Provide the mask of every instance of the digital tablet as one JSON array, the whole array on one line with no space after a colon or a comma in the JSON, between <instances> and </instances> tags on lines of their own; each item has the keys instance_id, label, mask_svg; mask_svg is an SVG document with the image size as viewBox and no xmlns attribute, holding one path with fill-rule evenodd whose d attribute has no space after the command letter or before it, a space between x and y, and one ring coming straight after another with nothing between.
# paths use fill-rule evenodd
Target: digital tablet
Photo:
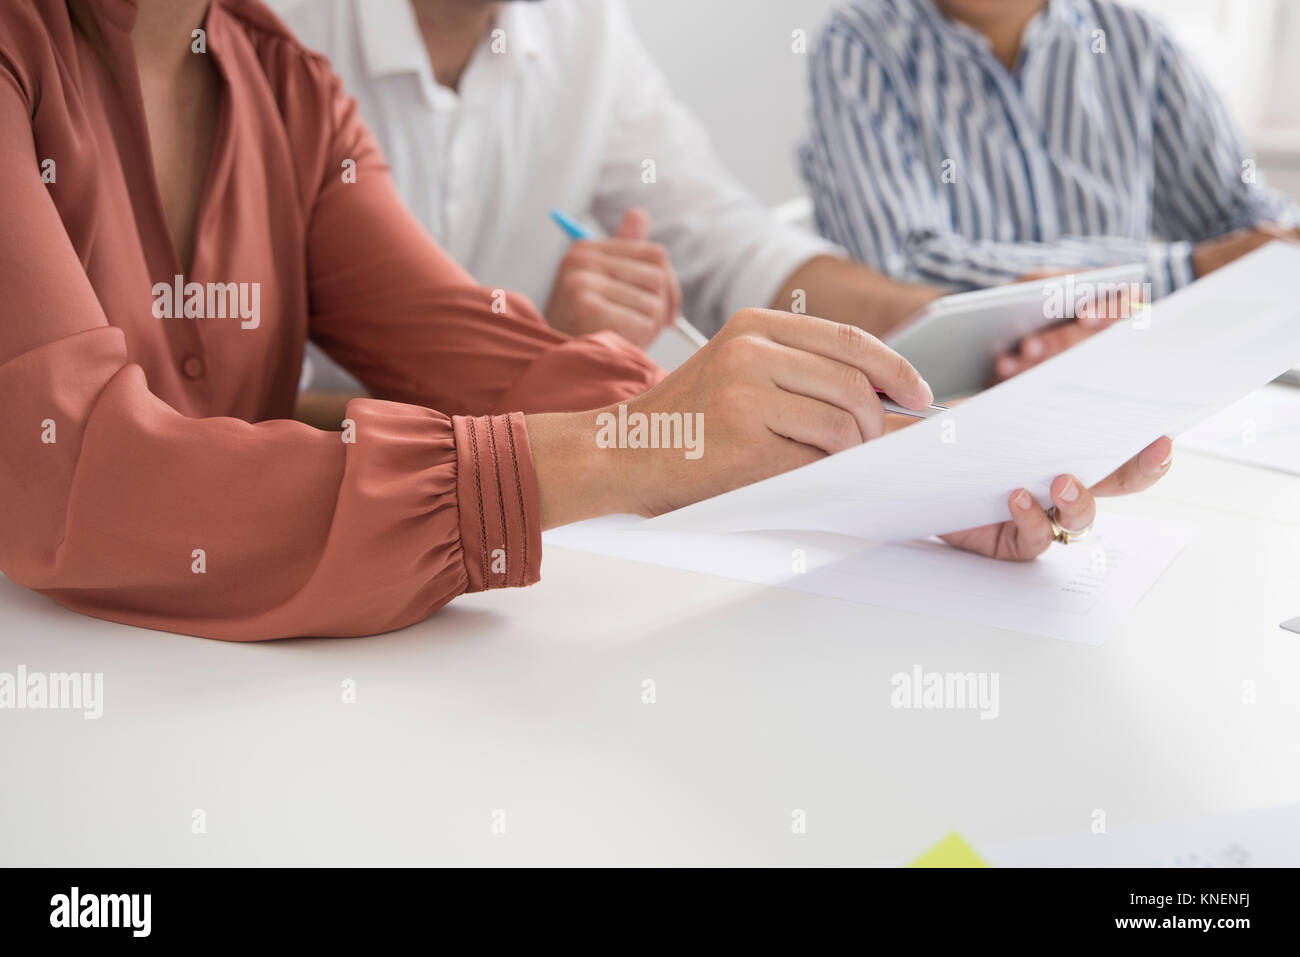
<instances>
[{"instance_id":1,"label":"digital tablet","mask_svg":"<svg viewBox=\"0 0 1300 957\"><path fill-rule=\"evenodd\" d=\"M1014 348L1024 337L1036 331L1073 318L1076 304L1095 297L1104 303L1124 289L1141 288L1146 276L1145 264L1133 264L1070 274L946 296L937 300L884 340L910 361L931 386L938 402L980 391L992 382L995 357Z\"/></svg>"}]
</instances>

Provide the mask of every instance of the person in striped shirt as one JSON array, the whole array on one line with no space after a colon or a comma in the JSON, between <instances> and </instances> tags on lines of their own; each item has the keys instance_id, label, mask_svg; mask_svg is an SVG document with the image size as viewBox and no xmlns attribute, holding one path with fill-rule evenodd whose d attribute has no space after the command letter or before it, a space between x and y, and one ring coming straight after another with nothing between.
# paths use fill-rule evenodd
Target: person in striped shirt
<instances>
[{"instance_id":1,"label":"person in striped shirt","mask_svg":"<svg viewBox=\"0 0 1300 957\"><path fill-rule=\"evenodd\" d=\"M1112 0L854 0L833 12L810 58L811 128L799 146L800 167L812 194L818 230L861 261L897 279L959 292L1067 270L1144 261L1155 299L1275 238L1299 240L1300 209L1258 180L1254 161L1210 82L1155 18ZM1029 339L997 364L1000 376L1011 375L1102 327L1071 324Z\"/></svg>"}]
</instances>

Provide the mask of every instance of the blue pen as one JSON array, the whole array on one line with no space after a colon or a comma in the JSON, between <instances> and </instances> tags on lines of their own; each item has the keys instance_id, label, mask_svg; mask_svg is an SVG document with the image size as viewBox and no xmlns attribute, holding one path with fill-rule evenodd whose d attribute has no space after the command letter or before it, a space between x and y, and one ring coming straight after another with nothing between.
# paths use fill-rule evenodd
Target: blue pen
<instances>
[{"instance_id":1,"label":"blue pen","mask_svg":"<svg viewBox=\"0 0 1300 957\"><path fill-rule=\"evenodd\" d=\"M550 211L550 217L565 233L573 241L596 239L593 232L565 213L553 207ZM682 317L678 316L675 320L675 327L697 348L707 344L707 339L699 331Z\"/></svg>"},{"instance_id":2,"label":"blue pen","mask_svg":"<svg viewBox=\"0 0 1300 957\"><path fill-rule=\"evenodd\" d=\"M554 208L550 209L550 216L571 239L576 241L593 239L595 234L578 222L560 210Z\"/></svg>"}]
</instances>

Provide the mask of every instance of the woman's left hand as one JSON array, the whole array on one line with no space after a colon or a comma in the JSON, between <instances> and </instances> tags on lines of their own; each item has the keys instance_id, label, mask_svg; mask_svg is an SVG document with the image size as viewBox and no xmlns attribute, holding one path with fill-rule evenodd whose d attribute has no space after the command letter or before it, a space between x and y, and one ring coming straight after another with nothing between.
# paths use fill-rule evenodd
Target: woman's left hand
<instances>
[{"instance_id":1,"label":"woman's left hand","mask_svg":"<svg viewBox=\"0 0 1300 957\"><path fill-rule=\"evenodd\" d=\"M1095 498L1135 493L1150 487L1168 472L1172 459L1172 440L1162 437L1090 489L1085 489L1077 479L1068 475L1058 476L1050 486L1051 498L1058 511L1057 521L1064 529L1078 530L1089 527L1094 520L1096 509ZM1025 561L1034 559L1048 548L1054 540L1052 525L1045 511L1023 487L1012 493L1008 500L1012 518L1008 521L944 535L943 539L954 546L1000 560Z\"/></svg>"}]
</instances>

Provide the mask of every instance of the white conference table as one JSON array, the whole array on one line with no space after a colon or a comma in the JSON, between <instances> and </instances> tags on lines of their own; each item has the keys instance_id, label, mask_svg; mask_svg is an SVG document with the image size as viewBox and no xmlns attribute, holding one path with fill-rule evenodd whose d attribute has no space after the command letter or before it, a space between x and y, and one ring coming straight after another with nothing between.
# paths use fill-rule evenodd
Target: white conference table
<instances>
[{"instance_id":1,"label":"white conference table","mask_svg":"<svg viewBox=\"0 0 1300 957\"><path fill-rule=\"evenodd\" d=\"M87 619L0 578L0 671L103 671L105 712L98 722L62 711L0 711L0 863L35 865L842 864L907 862L954 828L978 849L1006 841L1089 828L1093 809L1104 809L1112 833L1139 822L1300 801L1300 638L1278 624L1300 614L1300 478L1180 451L1165 482L1140 497L1105 506L1192 526L1196 537L1104 647L1090 647L552 548L538 588L463 597L426 622L398 633L365 639L234 644L168 635ZM999 672L1002 714L988 721L969 711L909 711L890 708L890 676L919 664L929 670ZM642 680L655 681L656 703L642 704ZM341 701L346 679L356 681L357 703ZM796 809L806 814L806 834L791 832ZM191 830L194 810L204 811L206 833ZM1242 701L1245 681L1255 682L1255 703Z\"/></svg>"}]
</instances>

